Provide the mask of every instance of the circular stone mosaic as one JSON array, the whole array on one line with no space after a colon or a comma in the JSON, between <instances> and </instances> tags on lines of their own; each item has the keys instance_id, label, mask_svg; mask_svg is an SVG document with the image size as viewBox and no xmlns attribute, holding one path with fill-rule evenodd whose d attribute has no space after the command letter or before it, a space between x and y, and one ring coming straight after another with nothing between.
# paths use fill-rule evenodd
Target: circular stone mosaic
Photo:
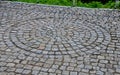
<instances>
[{"instance_id":1,"label":"circular stone mosaic","mask_svg":"<svg viewBox=\"0 0 120 75\"><path fill-rule=\"evenodd\" d=\"M47 21L46 19L33 19L35 20L31 20L19 23L16 25L14 25L6 30L5 33L4 38L5 40L5 37L9 37L10 40L9 40L11 44L9 44L5 43L8 45L15 46L21 49L25 49L24 50L33 52L37 54L50 55L56 55L54 56L61 55L65 55L78 54L79 56L79 52L92 53L93 53L99 50L104 49L102 47L107 45L108 44L110 40L110 36L108 32L106 30L99 26L93 24L73 23L67 23L63 22L63 23L56 22L56 20L55 19L51 19L51 21Z\"/></svg>"},{"instance_id":2,"label":"circular stone mosaic","mask_svg":"<svg viewBox=\"0 0 120 75\"><path fill-rule=\"evenodd\" d=\"M120 58L119 60L120 54L120 16L120 11L116 10L83 8L63 6L50 6L46 5L32 4L17 2L4 1L0 1L0 75L120 75L120 67L119 69L120 62Z\"/></svg>"}]
</instances>

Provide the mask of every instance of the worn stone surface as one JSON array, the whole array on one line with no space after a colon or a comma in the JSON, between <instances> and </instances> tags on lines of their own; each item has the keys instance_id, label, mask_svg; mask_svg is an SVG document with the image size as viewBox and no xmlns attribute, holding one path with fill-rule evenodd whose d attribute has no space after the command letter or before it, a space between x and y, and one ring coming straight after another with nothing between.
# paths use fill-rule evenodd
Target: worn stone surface
<instances>
[{"instance_id":1,"label":"worn stone surface","mask_svg":"<svg viewBox=\"0 0 120 75\"><path fill-rule=\"evenodd\" d=\"M119 10L105 9L99 9L68 7L56 6L52 6L33 4L22 3L1 1L0 4L0 75L22 75L26 74L29 75L120 75L120 14Z\"/></svg>"}]
</instances>

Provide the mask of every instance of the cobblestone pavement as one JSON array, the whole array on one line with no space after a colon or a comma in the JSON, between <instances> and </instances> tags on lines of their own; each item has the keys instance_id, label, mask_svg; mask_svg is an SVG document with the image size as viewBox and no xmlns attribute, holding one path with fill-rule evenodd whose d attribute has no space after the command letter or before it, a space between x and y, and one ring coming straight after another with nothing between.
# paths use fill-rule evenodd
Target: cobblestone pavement
<instances>
[{"instance_id":1,"label":"cobblestone pavement","mask_svg":"<svg viewBox=\"0 0 120 75\"><path fill-rule=\"evenodd\" d=\"M120 75L120 10L104 9L93 9L83 8L69 7L51 6L32 4L21 3L11 2L7 2L1 1L0 4L0 75Z\"/></svg>"}]
</instances>

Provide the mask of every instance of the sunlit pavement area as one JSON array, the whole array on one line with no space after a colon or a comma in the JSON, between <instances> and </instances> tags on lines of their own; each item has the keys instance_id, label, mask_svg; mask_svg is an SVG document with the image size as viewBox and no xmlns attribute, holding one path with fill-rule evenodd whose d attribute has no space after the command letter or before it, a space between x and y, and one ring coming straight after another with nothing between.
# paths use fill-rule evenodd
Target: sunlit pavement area
<instances>
[{"instance_id":1,"label":"sunlit pavement area","mask_svg":"<svg viewBox=\"0 0 120 75\"><path fill-rule=\"evenodd\" d=\"M17 2L13 2L1 1L0 4L0 75L120 75L120 10L106 9L99 9L71 7L59 6L50 6L46 5L30 4Z\"/></svg>"}]
</instances>

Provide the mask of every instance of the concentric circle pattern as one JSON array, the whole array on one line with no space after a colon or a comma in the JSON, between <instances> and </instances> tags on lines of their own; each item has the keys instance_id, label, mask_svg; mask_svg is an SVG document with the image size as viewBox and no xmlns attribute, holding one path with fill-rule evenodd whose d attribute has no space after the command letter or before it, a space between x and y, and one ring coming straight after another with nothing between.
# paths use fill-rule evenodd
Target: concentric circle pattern
<instances>
[{"instance_id":1,"label":"concentric circle pattern","mask_svg":"<svg viewBox=\"0 0 120 75\"><path fill-rule=\"evenodd\" d=\"M120 17L120 13L118 10L108 9L99 9L85 8L57 6L51 6L35 4L32 4L17 2L0 1L0 75L120 75Z\"/></svg>"},{"instance_id":2,"label":"concentric circle pattern","mask_svg":"<svg viewBox=\"0 0 120 75\"><path fill-rule=\"evenodd\" d=\"M83 24L78 22L77 24L75 23L60 23L58 22L57 24L56 20L51 18L51 22L48 21L44 19L35 19L24 22L22 22L15 26L8 28L5 33L9 33L8 34L4 34L8 37L9 37L11 43L15 46L21 49L25 49L24 50L33 52L37 54L50 55L58 56L65 55L78 54L79 57L79 53L76 53L81 51L87 53L93 53L97 51L101 50L103 45L106 46L107 46L110 40L110 36L108 32L104 29L101 27L94 24Z\"/></svg>"}]
</instances>

